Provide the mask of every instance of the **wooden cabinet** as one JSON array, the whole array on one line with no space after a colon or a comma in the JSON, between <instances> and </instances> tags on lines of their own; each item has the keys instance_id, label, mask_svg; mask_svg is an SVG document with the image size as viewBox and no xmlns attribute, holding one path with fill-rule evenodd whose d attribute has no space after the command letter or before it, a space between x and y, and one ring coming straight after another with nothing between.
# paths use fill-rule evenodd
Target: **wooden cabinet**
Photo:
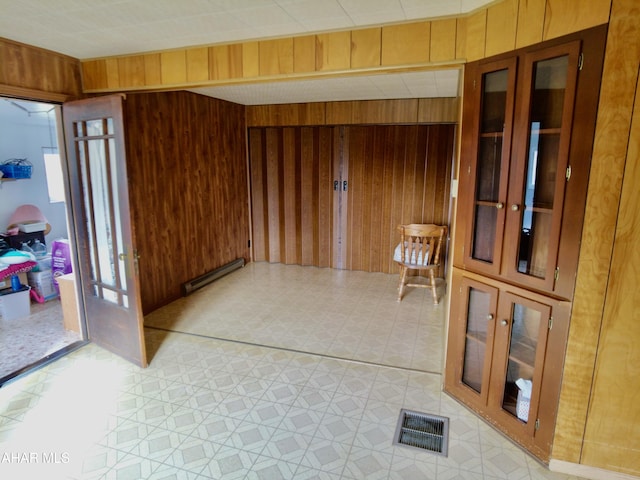
<instances>
[{"instance_id":1,"label":"wooden cabinet","mask_svg":"<svg viewBox=\"0 0 640 480\"><path fill-rule=\"evenodd\" d=\"M454 262L445 382L445 390L463 402L545 462L549 460L555 424L584 212L606 29L598 28L467 65L465 75L457 232L454 242Z\"/></svg>"},{"instance_id":2,"label":"wooden cabinet","mask_svg":"<svg viewBox=\"0 0 640 480\"><path fill-rule=\"evenodd\" d=\"M560 387L563 354L568 332L570 302L558 300L475 274L456 269L452 275L450 329L458 333L449 339L445 377L445 387L447 391L472 408L523 446L542 459L548 458L551 451Z\"/></svg>"},{"instance_id":3,"label":"wooden cabinet","mask_svg":"<svg viewBox=\"0 0 640 480\"><path fill-rule=\"evenodd\" d=\"M469 64L465 74L465 100L463 112L459 215L462 233L456 237L454 265L564 299L572 298L579 251L578 244L583 220L590 157L584 147L592 145L599 85L597 76L584 72L588 60L590 69L601 71L601 62L599 53L587 51L587 47L596 48L598 41L586 32L581 36L516 52L512 54ZM591 117L575 118L579 111Z\"/></svg>"}]
</instances>

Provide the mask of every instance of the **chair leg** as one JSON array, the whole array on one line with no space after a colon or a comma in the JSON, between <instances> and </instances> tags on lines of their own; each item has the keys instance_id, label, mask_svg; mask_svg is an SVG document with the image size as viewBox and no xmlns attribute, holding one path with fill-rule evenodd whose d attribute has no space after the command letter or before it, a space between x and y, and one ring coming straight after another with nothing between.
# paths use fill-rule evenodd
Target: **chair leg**
<instances>
[{"instance_id":1,"label":"chair leg","mask_svg":"<svg viewBox=\"0 0 640 480\"><path fill-rule=\"evenodd\" d=\"M406 282L406 278L408 270L406 267L401 266L400 269L400 278L398 288L398 297L397 301L400 302L402 299L405 287Z\"/></svg>"},{"instance_id":2,"label":"chair leg","mask_svg":"<svg viewBox=\"0 0 640 480\"><path fill-rule=\"evenodd\" d=\"M436 306L439 302L436 285L434 271L431 269L429 272L432 293L434 301L434 303Z\"/></svg>"}]
</instances>

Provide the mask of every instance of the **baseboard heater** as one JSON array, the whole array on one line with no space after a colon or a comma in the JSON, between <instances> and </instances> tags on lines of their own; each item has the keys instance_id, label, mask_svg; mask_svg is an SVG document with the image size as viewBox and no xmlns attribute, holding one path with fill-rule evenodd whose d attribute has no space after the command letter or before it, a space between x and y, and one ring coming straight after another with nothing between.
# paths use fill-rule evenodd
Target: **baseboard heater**
<instances>
[{"instance_id":1,"label":"baseboard heater","mask_svg":"<svg viewBox=\"0 0 640 480\"><path fill-rule=\"evenodd\" d=\"M229 273L244 266L245 264L244 258L239 258L231 262L216 269L206 273L188 282L182 283L182 293L184 297L203 287L211 283Z\"/></svg>"}]
</instances>

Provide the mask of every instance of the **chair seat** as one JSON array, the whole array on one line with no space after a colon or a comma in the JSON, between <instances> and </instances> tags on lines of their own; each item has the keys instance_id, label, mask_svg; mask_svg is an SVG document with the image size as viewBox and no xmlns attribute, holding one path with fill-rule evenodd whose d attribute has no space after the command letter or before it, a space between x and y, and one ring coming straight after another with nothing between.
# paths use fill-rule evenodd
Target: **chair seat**
<instances>
[{"instance_id":1,"label":"chair seat","mask_svg":"<svg viewBox=\"0 0 640 480\"><path fill-rule=\"evenodd\" d=\"M429 250L428 245L423 255L423 250L420 248L411 248L411 253L410 250L409 243L405 241L405 264L409 265L424 266L428 265L428 261L429 257L428 254ZM400 243L395 247L394 253L393 260L397 262L402 263L402 247Z\"/></svg>"},{"instance_id":2,"label":"chair seat","mask_svg":"<svg viewBox=\"0 0 640 480\"><path fill-rule=\"evenodd\" d=\"M402 300L406 287L421 287L431 289L435 305L439 302L436 283L435 272L439 269L441 252L447 231L447 226L428 224L409 224L397 226L400 233L400 243L395 247L393 259L400 266L400 276L398 290L398 301ZM408 282L408 270L427 270L429 274L429 284Z\"/></svg>"}]
</instances>

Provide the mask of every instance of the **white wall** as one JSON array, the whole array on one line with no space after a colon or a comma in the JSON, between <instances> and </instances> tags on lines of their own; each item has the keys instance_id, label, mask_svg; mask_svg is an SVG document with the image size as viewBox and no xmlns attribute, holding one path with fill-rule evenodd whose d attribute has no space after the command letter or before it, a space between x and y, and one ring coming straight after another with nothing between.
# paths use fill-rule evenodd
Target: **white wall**
<instances>
[{"instance_id":1,"label":"white wall","mask_svg":"<svg viewBox=\"0 0 640 480\"><path fill-rule=\"evenodd\" d=\"M0 98L0 162L13 158L26 158L34 165L31 179L0 182L0 232L6 231L10 217L18 206L25 204L35 204L44 214L52 228L45 240L49 249L53 241L61 237L68 238L66 214L66 207L64 203L50 203L49 198L44 164L43 153L52 153L47 149L43 151L43 147L57 147L57 138L54 112L47 113L30 114L17 107L10 102ZM43 104L19 103L29 110L43 109Z\"/></svg>"}]
</instances>

